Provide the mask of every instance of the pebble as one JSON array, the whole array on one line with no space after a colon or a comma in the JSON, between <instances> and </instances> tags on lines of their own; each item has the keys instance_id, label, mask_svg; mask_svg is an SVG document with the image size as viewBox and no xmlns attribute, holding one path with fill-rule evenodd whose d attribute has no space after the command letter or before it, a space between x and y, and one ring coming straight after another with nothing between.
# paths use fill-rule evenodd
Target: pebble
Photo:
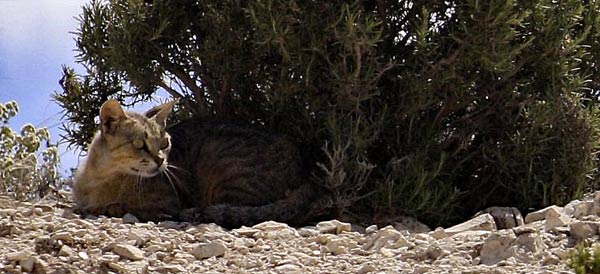
<instances>
[{"instance_id":1,"label":"pebble","mask_svg":"<svg viewBox=\"0 0 600 274\"><path fill-rule=\"evenodd\" d=\"M266 222L250 227L227 230L212 224L195 225L174 222L142 223L121 218L108 218L101 216L83 219L66 208L13 203L10 208L1 208L9 204L0 201L0 273L81 273L96 273L99 266L109 273L357 273L361 274L398 273L570 273L570 269L565 263L574 249L576 242L586 239L597 239L600 220L596 212L600 212L600 191L562 208L555 206L528 214L524 225L517 220L517 226L510 229L503 229L492 222L494 216L483 214L449 228L439 227L430 232L414 220L383 227L372 225L356 226L337 220L323 221L314 226L294 228L280 222ZM414 231L405 229L410 225ZM503 212L516 212L512 209Z\"/></svg>"},{"instance_id":2,"label":"pebble","mask_svg":"<svg viewBox=\"0 0 600 274\"><path fill-rule=\"evenodd\" d=\"M191 253L196 259L200 260L212 257L222 256L226 253L226 248L224 244L220 242L212 242L208 243L197 244L196 248L195 246L191 252Z\"/></svg>"},{"instance_id":3,"label":"pebble","mask_svg":"<svg viewBox=\"0 0 600 274\"><path fill-rule=\"evenodd\" d=\"M115 246L114 244L112 251L116 254L122 257L132 260L140 260L144 258L144 252L138 248L132 245L128 244L116 244Z\"/></svg>"}]
</instances>

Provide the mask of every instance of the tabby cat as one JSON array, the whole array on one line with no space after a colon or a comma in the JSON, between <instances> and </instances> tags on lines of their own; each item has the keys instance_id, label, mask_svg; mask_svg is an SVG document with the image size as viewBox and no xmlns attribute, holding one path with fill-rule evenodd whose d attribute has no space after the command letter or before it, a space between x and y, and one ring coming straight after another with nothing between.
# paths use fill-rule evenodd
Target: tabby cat
<instances>
[{"instance_id":1,"label":"tabby cat","mask_svg":"<svg viewBox=\"0 0 600 274\"><path fill-rule=\"evenodd\" d=\"M126 213L131 213L143 221L171 219L194 222L213 222L230 228L253 224L268 220L273 220L301 225L311 217L310 211L318 211L320 206L313 202L318 196L315 187L309 183L297 147L285 137L266 133L258 130L211 122L185 121L167 128L166 121L176 102L170 102L153 108L145 113L125 112L117 101L109 100L102 105L100 111L100 128L88 148L88 156L76 173L73 193L76 208L80 213L120 217Z\"/></svg>"}]
</instances>

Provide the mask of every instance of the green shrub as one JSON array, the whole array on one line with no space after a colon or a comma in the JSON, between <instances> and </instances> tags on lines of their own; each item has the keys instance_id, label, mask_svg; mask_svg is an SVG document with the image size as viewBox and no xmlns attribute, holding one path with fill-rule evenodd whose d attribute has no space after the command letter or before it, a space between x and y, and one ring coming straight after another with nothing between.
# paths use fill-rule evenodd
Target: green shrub
<instances>
[{"instance_id":1,"label":"green shrub","mask_svg":"<svg viewBox=\"0 0 600 274\"><path fill-rule=\"evenodd\" d=\"M50 136L49 131L45 128L36 128L30 124L24 125L19 133L12 130L8 125L10 118L16 116L19 110L16 102L11 101L4 104L0 103L0 192L6 193L17 199L24 200L37 200L43 197L55 188L59 180L59 175L57 171L59 162L58 150L55 145L50 145Z\"/></svg>"},{"instance_id":2,"label":"green shrub","mask_svg":"<svg viewBox=\"0 0 600 274\"><path fill-rule=\"evenodd\" d=\"M332 192L337 212L412 214L432 225L453 223L489 205L511 205L523 210L567 202L598 186L599 111L600 71L596 61L600 59L600 1L501 0L485 1L309 1L281 0L221 1L105 1L95 0L84 7L76 37L79 61L88 71L80 77L67 67L61 81L63 89L55 98L65 110L67 140L81 147L90 140L100 104L110 97L131 105L152 99L159 87L181 101L180 118L193 117L251 124L295 137L312 164L314 180Z\"/></svg>"},{"instance_id":3,"label":"green shrub","mask_svg":"<svg viewBox=\"0 0 600 274\"><path fill-rule=\"evenodd\" d=\"M568 263L570 267L574 270L576 274L600 274L600 245L596 244L592 250L589 243L582 243L577 246L577 250L570 254Z\"/></svg>"}]
</instances>

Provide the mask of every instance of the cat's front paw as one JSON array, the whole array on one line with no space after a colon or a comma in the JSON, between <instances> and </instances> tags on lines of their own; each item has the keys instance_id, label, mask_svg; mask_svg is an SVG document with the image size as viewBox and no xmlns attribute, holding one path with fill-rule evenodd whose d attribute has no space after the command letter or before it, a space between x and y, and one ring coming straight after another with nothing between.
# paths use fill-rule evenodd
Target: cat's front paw
<instances>
[{"instance_id":1,"label":"cat's front paw","mask_svg":"<svg viewBox=\"0 0 600 274\"><path fill-rule=\"evenodd\" d=\"M189 208L181 211L178 216L179 220L187 222L196 223L201 223L203 219L203 209L199 208Z\"/></svg>"},{"instance_id":2,"label":"cat's front paw","mask_svg":"<svg viewBox=\"0 0 600 274\"><path fill-rule=\"evenodd\" d=\"M80 207L75 210L75 212L84 215L93 215L97 216L102 215L110 217L122 217L127 211L121 204L117 203L112 204L99 206L92 206Z\"/></svg>"}]
</instances>

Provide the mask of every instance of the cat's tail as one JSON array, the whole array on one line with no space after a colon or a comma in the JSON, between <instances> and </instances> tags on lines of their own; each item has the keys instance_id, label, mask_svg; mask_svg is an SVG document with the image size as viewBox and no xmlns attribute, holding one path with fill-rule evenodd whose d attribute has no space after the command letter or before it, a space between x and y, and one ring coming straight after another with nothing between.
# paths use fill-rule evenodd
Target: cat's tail
<instances>
[{"instance_id":1,"label":"cat's tail","mask_svg":"<svg viewBox=\"0 0 600 274\"><path fill-rule=\"evenodd\" d=\"M199 223L214 223L227 228L237 228L243 226L251 226L258 223L271 220L286 223L293 226L304 225L312 221L328 217L331 213L331 199L316 187L310 184L304 184L291 192L287 197L269 204L258 206L243 206L226 204L222 204L210 206L202 210L196 209L192 209L184 210L180 218L185 221L189 221Z\"/></svg>"}]
</instances>

